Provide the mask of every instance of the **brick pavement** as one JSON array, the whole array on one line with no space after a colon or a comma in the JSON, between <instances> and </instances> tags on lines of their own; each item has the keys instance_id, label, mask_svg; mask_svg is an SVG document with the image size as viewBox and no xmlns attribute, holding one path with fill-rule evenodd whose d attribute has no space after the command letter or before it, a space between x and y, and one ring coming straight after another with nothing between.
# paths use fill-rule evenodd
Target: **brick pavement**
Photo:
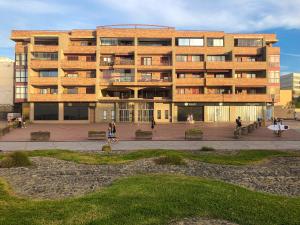
<instances>
[{"instance_id":1,"label":"brick pavement","mask_svg":"<svg viewBox=\"0 0 300 225\"><path fill-rule=\"evenodd\" d=\"M30 141L30 132L37 131L51 131L51 141L87 141L87 134L89 130L101 130L105 131L107 128L107 124L31 124L25 129L16 129L2 137L0 137L0 142L5 141ZM159 124L155 126L153 140L184 140L184 133L187 128L199 127L203 130L204 134L203 140L218 140L229 141L233 140L233 130L235 125L231 123L200 123L193 125L182 123L183 124L178 123L176 124ZM292 122L286 122L294 128L283 133L282 137L278 138L269 130L266 127L257 129L252 133L246 136L242 136L240 140L249 141L255 140L256 141L275 141L279 140L283 141L300 140L300 134L299 130L300 126L300 122L290 121ZM151 130L150 125L148 124L129 124L121 123L117 125L117 134L120 140L134 140L134 134L137 129L147 130Z\"/></svg>"}]
</instances>

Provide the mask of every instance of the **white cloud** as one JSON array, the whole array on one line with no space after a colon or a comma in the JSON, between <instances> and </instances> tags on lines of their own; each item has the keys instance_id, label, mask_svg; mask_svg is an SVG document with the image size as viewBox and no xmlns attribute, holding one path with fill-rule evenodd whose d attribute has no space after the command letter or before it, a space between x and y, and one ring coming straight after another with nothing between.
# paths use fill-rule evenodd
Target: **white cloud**
<instances>
[{"instance_id":1,"label":"white cloud","mask_svg":"<svg viewBox=\"0 0 300 225\"><path fill-rule=\"evenodd\" d=\"M300 28L300 19L299 15L300 9L300 0L227 0L202 0L200 1L194 0L110 0L93 0L101 6L105 6L117 11L121 14L117 19L125 18L126 22L141 23L148 23L165 24L178 27L198 28L231 31L235 32L242 31L257 31L280 27L287 28Z\"/></svg>"},{"instance_id":2,"label":"white cloud","mask_svg":"<svg viewBox=\"0 0 300 225\"><path fill-rule=\"evenodd\" d=\"M281 55L283 55L295 57L300 57L300 54L289 53L281 52Z\"/></svg>"}]
</instances>

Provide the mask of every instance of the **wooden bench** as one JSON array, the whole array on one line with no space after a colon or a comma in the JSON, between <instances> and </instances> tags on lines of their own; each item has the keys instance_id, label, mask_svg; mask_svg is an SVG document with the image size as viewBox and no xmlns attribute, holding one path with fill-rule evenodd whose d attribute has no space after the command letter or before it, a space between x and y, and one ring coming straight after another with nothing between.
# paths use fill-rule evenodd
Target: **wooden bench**
<instances>
[{"instance_id":1,"label":"wooden bench","mask_svg":"<svg viewBox=\"0 0 300 225\"><path fill-rule=\"evenodd\" d=\"M106 132L104 131L88 131L88 140L105 140L107 139L106 134Z\"/></svg>"}]
</instances>

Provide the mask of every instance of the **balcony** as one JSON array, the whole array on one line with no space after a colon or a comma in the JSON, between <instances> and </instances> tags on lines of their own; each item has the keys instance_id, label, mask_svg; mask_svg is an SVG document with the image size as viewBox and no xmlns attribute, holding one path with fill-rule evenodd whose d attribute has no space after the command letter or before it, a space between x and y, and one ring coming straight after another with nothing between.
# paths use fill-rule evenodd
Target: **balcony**
<instances>
[{"instance_id":1,"label":"balcony","mask_svg":"<svg viewBox=\"0 0 300 225\"><path fill-rule=\"evenodd\" d=\"M100 50L101 54L126 54L132 52L136 51L135 50L135 46L100 46Z\"/></svg>"},{"instance_id":2,"label":"balcony","mask_svg":"<svg viewBox=\"0 0 300 225\"><path fill-rule=\"evenodd\" d=\"M234 55L261 55L263 52L263 48L259 47L260 48L250 47L234 47L233 52Z\"/></svg>"},{"instance_id":3,"label":"balcony","mask_svg":"<svg viewBox=\"0 0 300 225\"><path fill-rule=\"evenodd\" d=\"M170 70L172 69L172 65L171 65L172 63L170 59L169 61L157 63L153 63L150 65L142 65L144 64L139 65L138 69L143 70L152 69L150 70L156 69L160 69L160 70L164 69L166 70Z\"/></svg>"},{"instance_id":4,"label":"balcony","mask_svg":"<svg viewBox=\"0 0 300 225\"><path fill-rule=\"evenodd\" d=\"M95 54L96 52L96 48L98 47L94 46L89 46L73 45L69 45L64 51L64 53L69 54L83 53L88 54Z\"/></svg>"},{"instance_id":5,"label":"balcony","mask_svg":"<svg viewBox=\"0 0 300 225\"><path fill-rule=\"evenodd\" d=\"M206 69L224 69L228 70L229 69L233 69L233 62L231 61L207 61L206 64Z\"/></svg>"},{"instance_id":6,"label":"balcony","mask_svg":"<svg viewBox=\"0 0 300 225\"><path fill-rule=\"evenodd\" d=\"M270 55L280 55L280 47L267 47L267 54Z\"/></svg>"},{"instance_id":7,"label":"balcony","mask_svg":"<svg viewBox=\"0 0 300 225\"><path fill-rule=\"evenodd\" d=\"M206 78L206 85L209 86L231 86L235 84L235 79L233 78Z\"/></svg>"},{"instance_id":8,"label":"balcony","mask_svg":"<svg viewBox=\"0 0 300 225\"><path fill-rule=\"evenodd\" d=\"M137 54L170 54L172 51L172 46L138 46L137 49Z\"/></svg>"},{"instance_id":9,"label":"balcony","mask_svg":"<svg viewBox=\"0 0 300 225\"><path fill-rule=\"evenodd\" d=\"M202 78L194 78L190 77L192 78L179 78L175 79L175 82L176 86L204 86L204 80L206 79Z\"/></svg>"},{"instance_id":10,"label":"balcony","mask_svg":"<svg viewBox=\"0 0 300 225\"><path fill-rule=\"evenodd\" d=\"M233 64L233 69L240 70L266 70L267 68L267 62L263 61L256 61L252 62L233 62L234 66Z\"/></svg>"},{"instance_id":11,"label":"balcony","mask_svg":"<svg viewBox=\"0 0 300 225\"><path fill-rule=\"evenodd\" d=\"M234 78L233 81L234 79L234 83L236 86L243 87L258 87L267 86L268 84L268 79L266 78Z\"/></svg>"},{"instance_id":12,"label":"balcony","mask_svg":"<svg viewBox=\"0 0 300 225\"><path fill-rule=\"evenodd\" d=\"M270 95L266 94L206 94L192 95L194 94L180 95L176 94L174 97L174 101L179 102L272 102Z\"/></svg>"},{"instance_id":13,"label":"balcony","mask_svg":"<svg viewBox=\"0 0 300 225\"><path fill-rule=\"evenodd\" d=\"M32 48L32 52L58 52L59 50L59 46L57 45L33 45Z\"/></svg>"},{"instance_id":14,"label":"balcony","mask_svg":"<svg viewBox=\"0 0 300 225\"><path fill-rule=\"evenodd\" d=\"M90 86L95 85L96 79L94 78L78 77L61 77L61 84L65 86Z\"/></svg>"},{"instance_id":15,"label":"balcony","mask_svg":"<svg viewBox=\"0 0 300 225\"><path fill-rule=\"evenodd\" d=\"M61 67L65 69L96 69L96 62L79 61L73 61L63 60L61 63Z\"/></svg>"},{"instance_id":16,"label":"balcony","mask_svg":"<svg viewBox=\"0 0 300 225\"><path fill-rule=\"evenodd\" d=\"M30 84L33 85L41 85L39 86L46 85L44 86L53 85L57 85L58 83L58 77L42 77L34 76L30 76L29 79Z\"/></svg>"},{"instance_id":17,"label":"balcony","mask_svg":"<svg viewBox=\"0 0 300 225\"><path fill-rule=\"evenodd\" d=\"M58 68L58 61L50 60L46 60L32 59L30 63L30 67L33 69L54 69Z\"/></svg>"},{"instance_id":18,"label":"balcony","mask_svg":"<svg viewBox=\"0 0 300 225\"><path fill-rule=\"evenodd\" d=\"M79 102L95 102L97 101L96 94L61 94L61 101Z\"/></svg>"},{"instance_id":19,"label":"balcony","mask_svg":"<svg viewBox=\"0 0 300 225\"><path fill-rule=\"evenodd\" d=\"M205 68L204 64L206 63L199 61L201 62L195 62L189 61L191 62L176 62L176 69L205 69Z\"/></svg>"},{"instance_id":20,"label":"balcony","mask_svg":"<svg viewBox=\"0 0 300 225\"><path fill-rule=\"evenodd\" d=\"M58 95L56 94L29 94L29 96L28 101L35 102L58 102Z\"/></svg>"},{"instance_id":21,"label":"balcony","mask_svg":"<svg viewBox=\"0 0 300 225\"><path fill-rule=\"evenodd\" d=\"M137 84L139 86L172 86L172 83L171 78L167 79L140 79L142 78L138 79Z\"/></svg>"}]
</instances>

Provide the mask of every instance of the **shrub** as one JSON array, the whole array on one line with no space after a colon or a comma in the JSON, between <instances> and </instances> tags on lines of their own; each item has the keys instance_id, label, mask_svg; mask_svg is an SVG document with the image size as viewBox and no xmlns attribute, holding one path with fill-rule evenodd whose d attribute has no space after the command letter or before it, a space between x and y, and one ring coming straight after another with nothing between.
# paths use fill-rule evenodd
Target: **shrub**
<instances>
[{"instance_id":1,"label":"shrub","mask_svg":"<svg viewBox=\"0 0 300 225\"><path fill-rule=\"evenodd\" d=\"M186 164L182 157L177 155L170 155L168 156L164 156L157 158L154 160L156 164L161 165L184 165Z\"/></svg>"},{"instance_id":2,"label":"shrub","mask_svg":"<svg viewBox=\"0 0 300 225\"><path fill-rule=\"evenodd\" d=\"M23 152L14 152L4 157L0 162L0 167L4 168L19 167L26 167L31 165L31 163L27 154Z\"/></svg>"},{"instance_id":3,"label":"shrub","mask_svg":"<svg viewBox=\"0 0 300 225\"><path fill-rule=\"evenodd\" d=\"M107 152L111 152L112 150L110 145L103 145L102 147L102 151Z\"/></svg>"},{"instance_id":4,"label":"shrub","mask_svg":"<svg viewBox=\"0 0 300 225\"><path fill-rule=\"evenodd\" d=\"M201 151L214 151L216 150L212 147L203 146L200 150Z\"/></svg>"}]
</instances>

